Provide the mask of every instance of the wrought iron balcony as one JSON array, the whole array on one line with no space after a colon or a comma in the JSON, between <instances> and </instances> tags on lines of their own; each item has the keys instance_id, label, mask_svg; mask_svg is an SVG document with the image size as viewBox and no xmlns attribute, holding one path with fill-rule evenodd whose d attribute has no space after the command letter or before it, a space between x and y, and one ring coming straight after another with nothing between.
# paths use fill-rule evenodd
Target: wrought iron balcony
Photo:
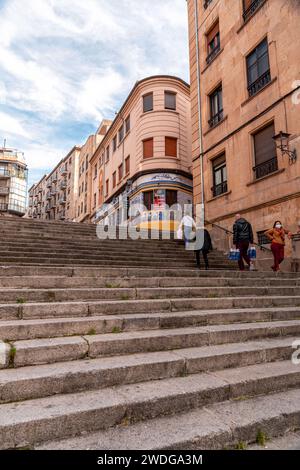
<instances>
[{"instance_id":1,"label":"wrought iron balcony","mask_svg":"<svg viewBox=\"0 0 300 470\"><path fill-rule=\"evenodd\" d=\"M212 61L220 51L220 42L208 55L206 59L207 64L211 63Z\"/></svg>"},{"instance_id":2,"label":"wrought iron balcony","mask_svg":"<svg viewBox=\"0 0 300 470\"><path fill-rule=\"evenodd\" d=\"M266 0L253 0L250 6L244 11L243 16L244 22L248 21L253 15L255 12Z\"/></svg>"},{"instance_id":3,"label":"wrought iron balcony","mask_svg":"<svg viewBox=\"0 0 300 470\"><path fill-rule=\"evenodd\" d=\"M67 185L67 183L64 179L60 184L60 189L66 189Z\"/></svg>"},{"instance_id":4,"label":"wrought iron balcony","mask_svg":"<svg viewBox=\"0 0 300 470\"><path fill-rule=\"evenodd\" d=\"M227 192L228 190L228 186L227 181L224 181L223 183L216 185L212 187L213 197L216 197L221 195Z\"/></svg>"},{"instance_id":5,"label":"wrought iron balcony","mask_svg":"<svg viewBox=\"0 0 300 470\"><path fill-rule=\"evenodd\" d=\"M52 196L50 191L48 191L46 195L46 197L48 200L51 199Z\"/></svg>"},{"instance_id":6,"label":"wrought iron balcony","mask_svg":"<svg viewBox=\"0 0 300 470\"><path fill-rule=\"evenodd\" d=\"M253 170L255 173L255 178L258 179L262 178L278 170L278 162L277 157L275 157L254 167Z\"/></svg>"},{"instance_id":7,"label":"wrought iron balcony","mask_svg":"<svg viewBox=\"0 0 300 470\"><path fill-rule=\"evenodd\" d=\"M66 198L65 197L61 197L59 200L59 204L64 205L66 204Z\"/></svg>"},{"instance_id":8,"label":"wrought iron balcony","mask_svg":"<svg viewBox=\"0 0 300 470\"><path fill-rule=\"evenodd\" d=\"M223 120L223 109L218 112L218 113L211 117L211 118L208 122L210 127L212 128L213 127L217 124Z\"/></svg>"},{"instance_id":9,"label":"wrought iron balcony","mask_svg":"<svg viewBox=\"0 0 300 470\"><path fill-rule=\"evenodd\" d=\"M264 87L271 81L271 73L269 69L267 72L266 72L262 75L254 82L248 86L248 90L250 98L252 96L253 96Z\"/></svg>"}]
</instances>

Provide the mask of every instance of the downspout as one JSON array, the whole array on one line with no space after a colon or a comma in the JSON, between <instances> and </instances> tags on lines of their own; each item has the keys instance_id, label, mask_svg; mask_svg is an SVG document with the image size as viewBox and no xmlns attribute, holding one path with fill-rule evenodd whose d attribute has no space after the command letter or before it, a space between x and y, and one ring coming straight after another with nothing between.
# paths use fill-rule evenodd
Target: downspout
<instances>
[{"instance_id":1,"label":"downspout","mask_svg":"<svg viewBox=\"0 0 300 470\"><path fill-rule=\"evenodd\" d=\"M200 75L200 59L199 40L198 27L199 29L197 1L198 0L194 0L195 29L196 45L196 55L197 77L197 85L198 107L198 130L199 148L200 152L199 156L200 160L200 167L201 189L201 205L200 222L204 227L205 221L205 204L204 181L204 177L203 144L202 119L202 107L201 98ZM196 217L198 218L199 214L196 210Z\"/></svg>"}]
</instances>

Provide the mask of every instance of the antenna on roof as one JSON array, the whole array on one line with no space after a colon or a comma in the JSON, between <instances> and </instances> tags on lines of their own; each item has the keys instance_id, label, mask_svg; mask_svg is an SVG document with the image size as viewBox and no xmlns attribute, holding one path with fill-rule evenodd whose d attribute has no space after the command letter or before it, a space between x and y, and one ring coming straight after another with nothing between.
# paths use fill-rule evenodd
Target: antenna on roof
<instances>
[{"instance_id":1,"label":"antenna on roof","mask_svg":"<svg viewBox=\"0 0 300 470\"><path fill-rule=\"evenodd\" d=\"M4 148L6 148L6 139L4 139Z\"/></svg>"}]
</instances>

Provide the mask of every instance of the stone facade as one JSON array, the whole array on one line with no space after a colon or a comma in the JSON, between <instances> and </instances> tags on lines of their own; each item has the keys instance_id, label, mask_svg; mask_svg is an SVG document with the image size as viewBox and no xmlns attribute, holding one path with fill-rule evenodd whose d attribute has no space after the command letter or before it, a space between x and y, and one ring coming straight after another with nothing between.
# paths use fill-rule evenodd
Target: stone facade
<instances>
[{"instance_id":1,"label":"stone facade","mask_svg":"<svg viewBox=\"0 0 300 470\"><path fill-rule=\"evenodd\" d=\"M299 39L300 7L299 1L271 0L242 1L222 0L200 1L188 0L191 88L192 118L192 147L195 203L200 203L202 199L201 172L201 153L203 157L203 168L205 215L206 223L216 223L228 229L232 228L235 213L239 212L252 223L258 241L262 240L261 233L273 225L275 219L280 219L291 231L295 230L300 214L300 75L299 67L300 57ZM297 150L298 158L294 163L276 147L271 135L281 131L290 134L288 150ZM201 128L199 130L196 31L195 2L198 9L199 72L201 104ZM216 229L214 235L220 245L229 246L223 231ZM200 144L202 135L202 149Z\"/></svg>"}]
</instances>

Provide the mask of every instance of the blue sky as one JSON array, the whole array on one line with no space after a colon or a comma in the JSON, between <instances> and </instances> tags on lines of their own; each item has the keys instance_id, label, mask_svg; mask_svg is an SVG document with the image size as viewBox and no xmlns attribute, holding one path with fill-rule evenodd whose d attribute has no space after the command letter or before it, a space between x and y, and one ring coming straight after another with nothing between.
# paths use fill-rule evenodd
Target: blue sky
<instances>
[{"instance_id":1,"label":"blue sky","mask_svg":"<svg viewBox=\"0 0 300 470\"><path fill-rule=\"evenodd\" d=\"M136 81L146 76L160 73L176 75L189 81L188 56L187 15L185 0L83 0L0 0L0 58L0 145L6 137L8 146L24 151L30 172L29 184L37 180L60 160L74 145L83 143L88 135L96 129L102 118L113 118Z\"/></svg>"}]
</instances>

